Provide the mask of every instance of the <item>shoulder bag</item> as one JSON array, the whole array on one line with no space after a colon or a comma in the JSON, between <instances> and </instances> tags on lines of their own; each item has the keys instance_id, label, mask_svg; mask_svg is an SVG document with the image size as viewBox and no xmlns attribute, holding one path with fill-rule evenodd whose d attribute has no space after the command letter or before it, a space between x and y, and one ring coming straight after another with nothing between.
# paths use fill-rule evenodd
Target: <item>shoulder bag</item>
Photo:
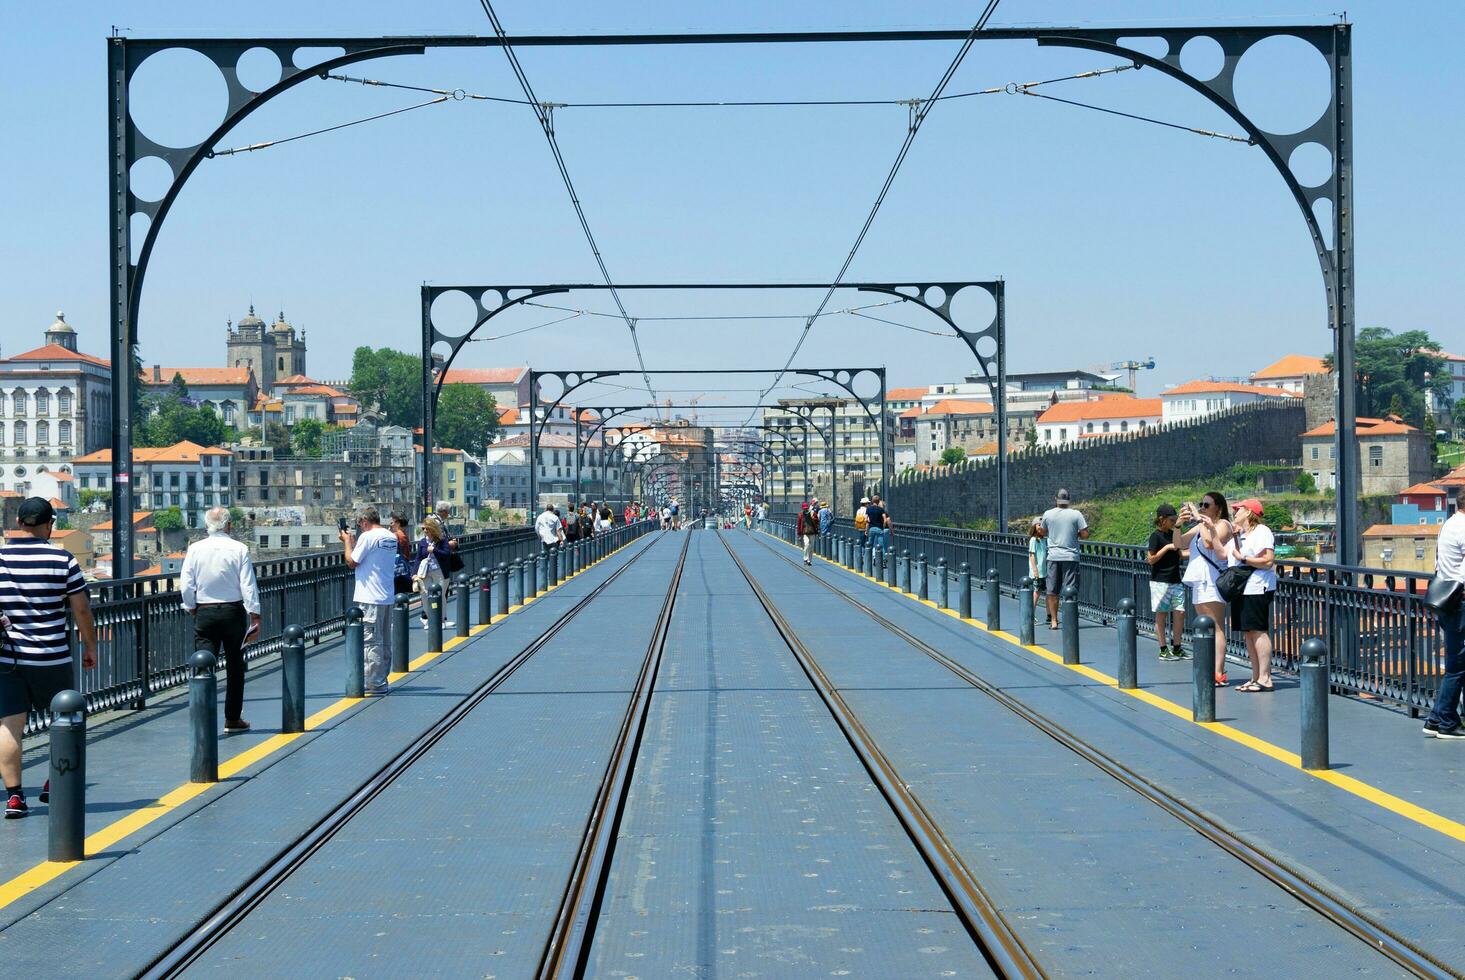
<instances>
[{"instance_id":1,"label":"shoulder bag","mask_svg":"<svg viewBox=\"0 0 1465 980\"><path fill-rule=\"evenodd\" d=\"M1429 581L1424 598L1424 604L1438 615L1443 616L1452 614L1461 601L1462 593L1465 589L1465 583L1436 575Z\"/></svg>"}]
</instances>

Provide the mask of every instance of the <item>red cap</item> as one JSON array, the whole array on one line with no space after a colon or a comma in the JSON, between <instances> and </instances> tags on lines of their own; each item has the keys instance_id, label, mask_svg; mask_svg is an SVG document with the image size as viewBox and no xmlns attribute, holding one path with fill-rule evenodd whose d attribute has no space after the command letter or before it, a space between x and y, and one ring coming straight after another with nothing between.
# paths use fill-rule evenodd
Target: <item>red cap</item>
<instances>
[{"instance_id":1,"label":"red cap","mask_svg":"<svg viewBox=\"0 0 1465 980\"><path fill-rule=\"evenodd\" d=\"M1254 518L1260 519L1263 513L1263 504L1256 498L1248 498L1233 505L1233 507L1244 507L1252 514Z\"/></svg>"}]
</instances>

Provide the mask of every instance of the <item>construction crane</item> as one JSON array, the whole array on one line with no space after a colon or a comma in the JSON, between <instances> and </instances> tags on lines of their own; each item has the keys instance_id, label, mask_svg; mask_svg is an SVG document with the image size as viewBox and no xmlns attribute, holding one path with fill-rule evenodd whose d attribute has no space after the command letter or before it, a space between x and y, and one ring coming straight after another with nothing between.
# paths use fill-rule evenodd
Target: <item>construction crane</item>
<instances>
[{"instance_id":1,"label":"construction crane","mask_svg":"<svg viewBox=\"0 0 1465 980\"><path fill-rule=\"evenodd\" d=\"M1128 388L1132 391L1136 391L1136 376L1138 370L1153 370L1156 365L1155 359L1151 356L1143 360L1136 360L1116 361L1111 364L1111 370L1124 370L1128 372Z\"/></svg>"}]
</instances>

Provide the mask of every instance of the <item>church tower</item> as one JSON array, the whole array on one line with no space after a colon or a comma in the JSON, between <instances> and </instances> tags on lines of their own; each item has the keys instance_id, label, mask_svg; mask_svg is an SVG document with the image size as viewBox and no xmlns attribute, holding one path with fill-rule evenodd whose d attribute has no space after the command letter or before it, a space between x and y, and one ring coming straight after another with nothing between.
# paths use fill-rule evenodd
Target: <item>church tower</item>
<instances>
[{"instance_id":1,"label":"church tower","mask_svg":"<svg viewBox=\"0 0 1465 980\"><path fill-rule=\"evenodd\" d=\"M237 324L226 326L226 365L232 367L247 367L253 370L261 391L269 391L277 376L274 371L276 356L274 335L266 329L264 321L255 314L252 304L248 314L239 320Z\"/></svg>"},{"instance_id":2,"label":"church tower","mask_svg":"<svg viewBox=\"0 0 1465 980\"><path fill-rule=\"evenodd\" d=\"M77 342L75 330L64 321L64 314L60 310L56 314L56 319L47 330L44 335L45 344L49 345L54 344L62 347L72 352L77 352Z\"/></svg>"}]
</instances>

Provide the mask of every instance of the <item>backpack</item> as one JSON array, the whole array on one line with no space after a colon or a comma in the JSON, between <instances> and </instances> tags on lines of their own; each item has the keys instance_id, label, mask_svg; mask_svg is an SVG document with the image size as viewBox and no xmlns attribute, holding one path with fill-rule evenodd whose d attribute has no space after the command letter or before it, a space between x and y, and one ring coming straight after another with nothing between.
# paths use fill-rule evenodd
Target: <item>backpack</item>
<instances>
[{"instance_id":1,"label":"backpack","mask_svg":"<svg viewBox=\"0 0 1465 980\"><path fill-rule=\"evenodd\" d=\"M869 525L869 520L865 511L862 507L856 514L854 520L854 524L857 530L863 531L868 529Z\"/></svg>"}]
</instances>

